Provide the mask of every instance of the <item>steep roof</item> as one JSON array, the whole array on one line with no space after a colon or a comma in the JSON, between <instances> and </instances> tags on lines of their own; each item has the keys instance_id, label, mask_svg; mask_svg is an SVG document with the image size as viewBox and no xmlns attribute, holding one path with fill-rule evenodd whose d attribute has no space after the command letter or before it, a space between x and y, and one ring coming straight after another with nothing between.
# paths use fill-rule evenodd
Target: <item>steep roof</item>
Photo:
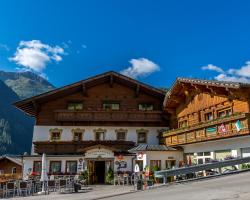
<instances>
[{"instance_id":1,"label":"steep roof","mask_svg":"<svg viewBox=\"0 0 250 200\"><path fill-rule=\"evenodd\" d=\"M75 83L61 87L56 89L36 96L29 98L23 100L15 103L14 104L16 107L31 116L35 116L37 111L36 110L39 103L43 103L48 101L52 99L55 99L61 97L65 95L71 94L78 91L83 91L87 89L96 85L108 82L112 83L115 82L126 85L131 88L138 89L150 95L160 98L164 99L165 94L166 92L160 89L158 89L149 85L136 80L118 73L113 71L110 71L105 73L83 80L79 81Z\"/></svg>"},{"instance_id":2,"label":"steep roof","mask_svg":"<svg viewBox=\"0 0 250 200\"><path fill-rule=\"evenodd\" d=\"M22 162L20 157L11 156L5 155L1 156L0 157L0 161L4 159L10 160L12 162L17 164L18 165L22 166Z\"/></svg>"},{"instance_id":3,"label":"steep roof","mask_svg":"<svg viewBox=\"0 0 250 200\"><path fill-rule=\"evenodd\" d=\"M163 107L173 107L177 104L178 104L178 100L176 101L175 97L180 97L179 101L181 98L185 98L185 96L184 92L187 91L196 91L194 92L198 93L201 91L208 93L212 95L231 96L235 98L237 96L240 98L244 98L243 96L239 96L239 93L236 92L240 90L238 89L243 89L249 92L250 86L250 84L246 83L236 82L225 81L209 80L190 78L182 78L178 77L175 81L170 89L166 94L163 105L165 106ZM172 103L175 101L176 103Z\"/></svg>"}]
</instances>

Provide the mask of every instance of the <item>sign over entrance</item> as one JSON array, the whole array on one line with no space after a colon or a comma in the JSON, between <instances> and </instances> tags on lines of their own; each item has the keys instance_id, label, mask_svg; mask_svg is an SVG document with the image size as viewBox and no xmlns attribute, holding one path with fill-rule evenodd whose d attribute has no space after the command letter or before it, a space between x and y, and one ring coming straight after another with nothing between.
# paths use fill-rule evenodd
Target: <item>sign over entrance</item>
<instances>
[{"instance_id":1,"label":"sign over entrance","mask_svg":"<svg viewBox=\"0 0 250 200\"><path fill-rule=\"evenodd\" d=\"M93 149L86 151L85 156L85 158L114 158L114 153L110 150L102 148L99 149L98 147L97 149Z\"/></svg>"}]
</instances>

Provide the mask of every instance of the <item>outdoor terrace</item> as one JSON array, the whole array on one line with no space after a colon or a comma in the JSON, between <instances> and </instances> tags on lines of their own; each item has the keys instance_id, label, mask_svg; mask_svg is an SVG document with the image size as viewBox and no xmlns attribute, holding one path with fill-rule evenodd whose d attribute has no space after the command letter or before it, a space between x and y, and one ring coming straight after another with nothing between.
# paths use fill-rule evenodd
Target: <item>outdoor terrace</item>
<instances>
[{"instance_id":1,"label":"outdoor terrace","mask_svg":"<svg viewBox=\"0 0 250 200\"><path fill-rule=\"evenodd\" d=\"M162 122L163 116L163 112L161 111L141 111L137 110L125 111L108 111L110 110L90 111L86 110L82 111L59 110L58 110L57 110L53 113L55 113L55 117L56 121L63 122L91 121L102 122L108 121L109 122Z\"/></svg>"}]
</instances>

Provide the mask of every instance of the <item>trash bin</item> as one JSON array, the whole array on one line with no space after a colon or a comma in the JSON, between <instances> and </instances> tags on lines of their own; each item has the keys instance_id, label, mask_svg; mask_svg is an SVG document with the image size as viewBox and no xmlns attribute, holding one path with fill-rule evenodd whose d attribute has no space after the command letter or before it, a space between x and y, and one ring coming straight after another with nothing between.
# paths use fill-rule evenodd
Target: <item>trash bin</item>
<instances>
[{"instance_id":1,"label":"trash bin","mask_svg":"<svg viewBox=\"0 0 250 200\"><path fill-rule=\"evenodd\" d=\"M138 180L137 183L137 190L143 190L143 181L142 180Z\"/></svg>"}]
</instances>

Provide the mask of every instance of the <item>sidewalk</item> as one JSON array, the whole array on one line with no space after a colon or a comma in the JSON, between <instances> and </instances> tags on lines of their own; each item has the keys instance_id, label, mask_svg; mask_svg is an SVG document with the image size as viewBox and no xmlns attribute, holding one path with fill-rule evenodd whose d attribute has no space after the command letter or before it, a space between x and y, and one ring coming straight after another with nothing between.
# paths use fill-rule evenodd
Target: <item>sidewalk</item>
<instances>
[{"instance_id":1,"label":"sidewalk","mask_svg":"<svg viewBox=\"0 0 250 200\"><path fill-rule=\"evenodd\" d=\"M26 200L48 200L52 199L59 200L66 200L70 199L75 200L90 200L107 198L135 192L133 186L123 186L103 185L91 185L92 190L88 190L83 192L69 194L65 194L51 193L49 195L45 195L37 196L39 195L24 197L20 197L10 198L8 199L17 200L23 199Z\"/></svg>"}]
</instances>

